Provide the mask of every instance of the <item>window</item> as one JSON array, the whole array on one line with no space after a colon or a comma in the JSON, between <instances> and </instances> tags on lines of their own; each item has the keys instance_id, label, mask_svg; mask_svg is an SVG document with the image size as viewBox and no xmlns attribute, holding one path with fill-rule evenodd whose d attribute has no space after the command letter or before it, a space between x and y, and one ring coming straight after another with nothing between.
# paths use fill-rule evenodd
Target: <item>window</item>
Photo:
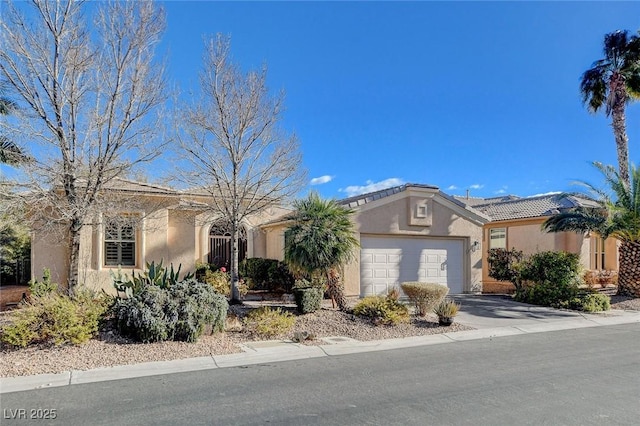
<instances>
[{"instance_id":1,"label":"window","mask_svg":"<svg viewBox=\"0 0 640 426\"><path fill-rule=\"evenodd\" d=\"M597 236L593 236L590 241L591 261L591 270L605 270L605 240L602 238Z\"/></svg>"},{"instance_id":2,"label":"window","mask_svg":"<svg viewBox=\"0 0 640 426\"><path fill-rule=\"evenodd\" d=\"M489 249L499 248L506 249L507 244L506 243L506 228L493 228L489 230Z\"/></svg>"},{"instance_id":3,"label":"window","mask_svg":"<svg viewBox=\"0 0 640 426\"><path fill-rule=\"evenodd\" d=\"M112 219L105 223L104 250L104 260L105 266L136 266L136 232L134 224L130 223L122 219L118 220Z\"/></svg>"}]
</instances>

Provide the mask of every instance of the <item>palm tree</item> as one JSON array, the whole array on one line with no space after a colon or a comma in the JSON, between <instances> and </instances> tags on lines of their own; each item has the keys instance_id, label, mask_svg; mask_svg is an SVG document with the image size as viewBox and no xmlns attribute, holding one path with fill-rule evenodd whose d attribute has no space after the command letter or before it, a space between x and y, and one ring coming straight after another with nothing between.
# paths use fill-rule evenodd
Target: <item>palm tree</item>
<instances>
[{"instance_id":1,"label":"palm tree","mask_svg":"<svg viewBox=\"0 0 640 426\"><path fill-rule=\"evenodd\" d=\"M344 264L353 259L354 251L359 245L358 241L354 236L355 228L351 218L353 211L340 205L334 200L323 200L315 193L311 193L306 199L295 201L294 206L297 210L287 218L294 223L285 231L285 246L284 253L285 261L293 273L309 278L319 276L326 280L330 294L340 310L347 310L347 305L343 284L340 278L339 270Z\"/></svg>"},{"instance_id":2,"label":"palm tree","mask_svg":"<svg viewBox=\"0 0 640 426\"><path fill-rule=\"evenodd\" d=\"M612 125L616 143L618 160L618 166L621 179L625 185L629 185L628 137L626 131L626 120L625 111L627 103L633 99L640 97L640 38L636 36L629 36L627 31L617 31L605 35L603 52L605 57L594 62L591 68L584 72L581 78L580 90L583 102L591 112L596 113L604 106L606 115L612 117Z\"/></svg>"},{"instance_id":3,"label":"palm tree","mask_svg":"<svg viewBox=\"0 0 640 426\"><path fill-rule=\"evenodd\" d=\"M618 295L640 297L640 168L630 166L631 177L630 185L625 184L620 173L616 171L615 167L595 162L594 164L603 174L609 191L600 190L589 184L583 183L597 198L600 208L580 208L553 216L546 221L543 226L548 232L572 231L581 233L588 232L596 232L604 238L612 236L620 240L619 254Z\"/></svg>"}]
</instances>

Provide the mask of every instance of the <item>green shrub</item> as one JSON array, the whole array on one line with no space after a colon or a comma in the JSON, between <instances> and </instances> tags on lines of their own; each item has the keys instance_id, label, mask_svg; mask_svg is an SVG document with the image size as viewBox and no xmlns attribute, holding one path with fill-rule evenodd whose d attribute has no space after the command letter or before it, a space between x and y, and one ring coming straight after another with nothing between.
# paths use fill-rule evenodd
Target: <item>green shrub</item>
<instances>
[{"instance_id":1,"label":"green shrub","mask_svg":"<svg viewBox=\"0 0 640 426\"><path fill-rule=\"evenodd\" d=\"M212 286L216 293L229 297L231 293L231 288L230 277L228 273L221 269L222 270L211 271L213 270L206 270L202 279L202 281ZM243 297L248 293L248 288L246 284L241 281L238 285L239 292L241 297Z\"/></svg>"},{"instance_id":2,"label":"green shrub","mask_svg":"<svg viewBox=\"0 0 640 426\"><path fill-rule=\"evenodd\" d=\"M176 307L177 319L175 323L174 340L192 342L196 341L203 333L207 324L212 324L212 331L223 331L228 307L225 297L211 290L211 287L204 283L197 282L193 279L188 279L180 282L172 286L169 290L170 296L176 303Z\"/></svg>"},{"instance_id":3,"label":"green shrub","mask_svg":"<svg viewBox=\"0 0 640 426\"><path fill-rule=\"evenodd\" d=\"M135 295L126 299L118 299L113 309L117 327L120 333L146 343L173 339L172 330L176 318L172 317L168 291L155 286L145 285L139 289Z\"/></svg>"},{"instance_id":4,"label":"green shrub","mask_svg":"<svg viewBox=\"0 0 640 426\"><path fill-rule=\"evenodd\" d=\"M73 297L54 293L42 296L33 296L30 302L12 313L9 325L3 327L1 331L1 341L14 346L25 347L31 344L43 343L59 345L68 343L75 344L80 344L87 341L96 334L101 320L109 308L110 301L108 297L85 291L76 291Z\"/></svg>"},{"instance_id":5,"label":"green shrub","mask_svg":"<svg viewBox=\"0 0 640 426\"><path fill-rule=\"evenodd\" d=\"M583 311L588 312L597 312L606 311L610 309L610 298L608 295L597 293L587 293L578 296L570 301L569 308Z\"/></svg>"},{"instance_id":6,"label":"green shrub","mask_svg":"<svg viewBox=\"0 0 640 426\"><path fill-rule=\"evenodd\" d=\"M510 250L499 248L489 250L487 259L488 269L488 275L493 278L499 281L507 281L513 283L516 288L516 291L520 291L521 287L521 282L520 273L521 263L524 258L523 252L519 251L514 248Z\"/></svg>"},{"instance_id":7,"label":"green shrub","mask_svg":"<svg viewBox=\"0 0 640 426\"><path fill-rule=\"evenodd\" d=\"M355 315L370 319L375 324L394 325L400 323L404 323L409 321L409 311L407 307L399 301L389 297L379 296L369 296L360 300L355 306L353 310Z\"/></svg>"},{"instance_id":8,"label":"green shrub","mask_svg":"<svg viewBox=\"0 0 640 426\"><path fill-rule=\"evenodd\" d=\"M291 313L283 311L279 308L273 309L267 306L265 306L251 311L243 320L245 326L249 332L263 338L271 338L288 332L295 323L295 318Z\"/></svg>"},{"instance_id":9,"label":"green shrub","mask_svg":"<svg viewBox=\"0 0 640 426\"><path fill-rule=\"evenodd\" d=\"M249 288L273 291L278 289L282 289L286 292L290 292L294 283L294 277L289 271L288 267L282 262L274 259L252 258L248 258L239 263L239 274L246 282Z\"/></svg>"},{"instance_id":10,"label":"green shrub","mask_svg":"<svg viewBox=\"0 0 640 426\"><path fill-rule=\"evenodd\" d=\"M320 285L317 281L311 282L303 279L301 280L297 280L295 285L292 290L296 304L299 313L304 314L315 312L321 308L322 302L324 295L324 287Z\"/></svg>"},{"instance_id":11,"label":"green shrub","mask_svg":"<svg viewBox=\"0 0 640 426\"><path fill-rule=\"evenodd\" d=\"M437 284L418 282L405 282L401 284L402 290L409 299L414 305L416 309L416 313L420 316L425 316L427 313L432 311L444 298L448 294L449 288L445 286Z\"/></svg>"},{"instance_id":12,"label":"green shrub","mask_svg":"<svg viewBox=\"0 0 640 426\"><path fill-rule=\"evenodd\" d=\"M557 307L565 307L578 295L579 287L582 283L580 272L580 263L578 254L555 251L547 251L534 254L522 264L521 279L528 282L515 296L516 300L539 305Z\"/></svg>"},{"instance_id":13,"label":"green shrub","mask_svg":"<svg viewBox=\"0 0 640 426\"><path fill-rule=\"evenodd\" d=\"M177 283L168 288L163 288L153 285L145 284L139 293L132 297L118 300L114 308L114 314L119 331L123 334L143 342L151 342L169 340L176 340L192 342L202 335L207 324L211 324L214 331L223 331L228 304L224 296L216 293L212 286L189 279Z\"/></svg>"},{"instance_id":14,"label":"green shrub","mask_svg":"<svg viewBox=\"0 0 640 426\"><path fill-rule=\"evenodd\" d=\"M29 282L29 288L31 296L40 297L45 296L59 290L58 284L51 282L51 274L49 268L43 268L43 274L42 281L33 280Z\"/></svg>"}]
</instances>

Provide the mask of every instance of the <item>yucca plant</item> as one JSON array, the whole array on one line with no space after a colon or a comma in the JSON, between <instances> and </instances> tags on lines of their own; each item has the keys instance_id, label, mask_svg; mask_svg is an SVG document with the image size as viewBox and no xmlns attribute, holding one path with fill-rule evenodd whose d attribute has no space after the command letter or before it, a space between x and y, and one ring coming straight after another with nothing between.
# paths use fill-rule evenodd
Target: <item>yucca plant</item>
<instances>
[{"instance_id":1,"label":"yucca plant","mask_svg":"<svg viewBox=\"0 0 640 426\"><path fill-rule=\"evenodd\" d=\"M581 183L596 197L599 208L578 208L552 216L542 226L549 232L571 231L580 233L595 232L604 238L611 236L620 240L619 254L618 295L640 297L640 235L640 169L632 165L630 169L630 184L626 185L620 173L612 166L594 162L594 166L603 174L607 187L605 191L587 183Z\"/></svg>"}]
</instances>

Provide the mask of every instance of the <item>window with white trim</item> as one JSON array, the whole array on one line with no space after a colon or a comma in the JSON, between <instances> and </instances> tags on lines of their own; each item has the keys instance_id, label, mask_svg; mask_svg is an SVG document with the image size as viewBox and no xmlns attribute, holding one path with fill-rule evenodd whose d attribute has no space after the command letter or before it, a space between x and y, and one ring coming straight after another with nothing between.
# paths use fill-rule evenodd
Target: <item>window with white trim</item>
<instances>
[{"instance_id":1,"label":"window with white trim","mask_svg":"<svg viewBox=\"0 0 640 426\"><path fill-rule=\"evenodd\" d=\"M134 224L121 217L116 219L110 219L106 221L104 231L104 266L136 266L136 238L137 234Z\"/></svg>"},{"instance_id":2,"label":"window with white trim","mask_svg":"<svg viewBox=\"0 0 640 426\"><path fill-rule=\"evenodd\" d=\"M499 248L506 249L507 244L506 243L506 228L491 228L489 231L489 248L492 249Z\"/></svg>"}]
</instances>

